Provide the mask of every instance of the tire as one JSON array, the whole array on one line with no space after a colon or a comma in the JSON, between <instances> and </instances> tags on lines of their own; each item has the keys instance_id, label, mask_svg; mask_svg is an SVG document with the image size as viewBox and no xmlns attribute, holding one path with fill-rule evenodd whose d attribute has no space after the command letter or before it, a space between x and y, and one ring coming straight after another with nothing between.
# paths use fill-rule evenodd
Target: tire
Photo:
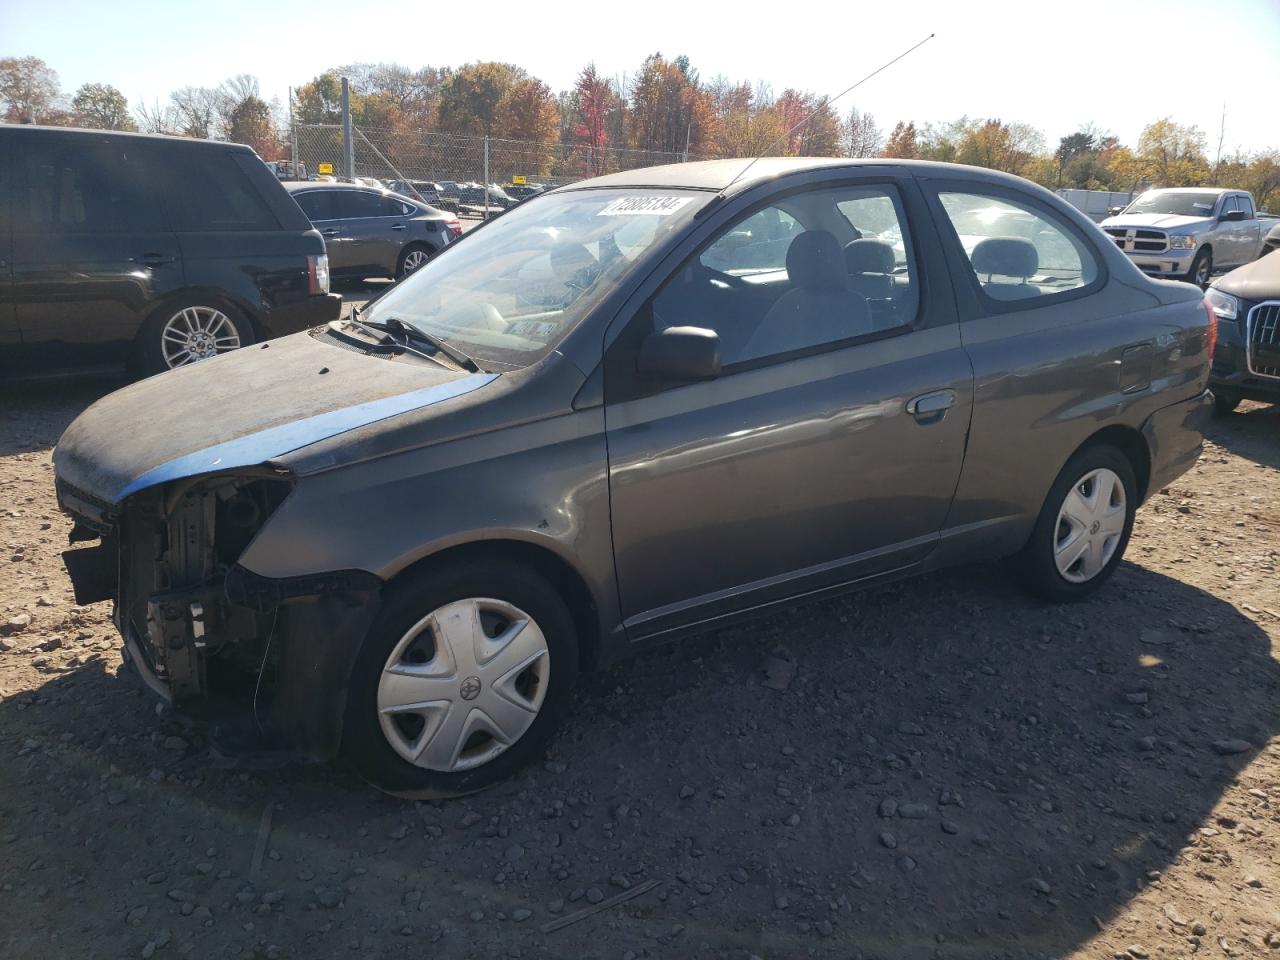
<instances>
[{"instance_id":1,"label":"tire","mask_svg":"<svg viewBox=\"0 0 1280 960\"><path fill-rule=\"evenodd\" d=\"M406 246L401 252L397 264L395 279L400 280L420 267L433 253L430 247L419 243L415 243Z\"/></svg>"},{"instance_id":2,"label":"tire","mask_svg":"<svg viewBox=\"0 0 1280 960\"><path fill-rule=\"evenodd\" d=\"M1206 288L1212 275L1213 262L1211 249L1201 248L1195 256L1188 272L1183 279L1202 288Z\"/></svg>"},{"instance_id":3,"label":"tire","mask_svg":"<svg viewBox=\"0 0 1280 960\"><path fill-rule=\"evenodd\" d=\"M1026 589L1039 598L1055 603L1082 600L1104 585L1120 563L1131 534L1138 497L1135 474L1129 459L1115 447L1094 444L1076 453L1064 467L1049 492L1026 546L1012 559L1013 567ZM1114 494L1107 498L1107 483L1117 487L1124 503L1117 510ZM1085 550L1073 564L1067 563L1080 545L1079 537L1086 537ZM1076 509L1070 510L1067 496L1076 496ZM1097 513L1087 510L1091 501L1096 505ZM1059 567L1060 558L1067 570Z\"/></svg>"},{"instance_id":4,"label":"tire","mask_svg":"<svg viewBox=\"0 0 1280 960\"><path fill-rule=\"evenodd\" d=\"M508 778L539 754L560 724L578 673L578 640L573 617L555 588L536 571L519 564L464 562L455 566L430 568L391 588L357 656L350 684L344 724L343 755L369 783L390 794L413 799L439 799L475 793ZM510 636L506 646L490 649L488 657L475 656L474 634L461 647L448 644L478 611L485 635L495 644ZM399 705L427 708L396 710Z\"/></svg>"},{"instance_id":5,"label":"tire","mask_svg":"<svg viewBox=\"0 0 1280 960\"><path fill-rule=\"evenodd\" d=\"M143 375L149 376L249 345L256 341L252 325L239 310L215 298L190 298L169 302L156 309L144 325L139 337L138 348L139 367ZM187 346L199 349L182 351L184 336Z\"/></svg>"},{"instance_id":6,"label":"tire","mask_svg":"<svg viewBox=\"0 0 1280 960\"><path fill-rule=\"evenodd\" d=\"M1227 392L1220 393L1214 390L1214 404L1213 413L1215 417L1224 417L1234 412L1241 402L1242 398Z\"/></svg>"}]
</instances>

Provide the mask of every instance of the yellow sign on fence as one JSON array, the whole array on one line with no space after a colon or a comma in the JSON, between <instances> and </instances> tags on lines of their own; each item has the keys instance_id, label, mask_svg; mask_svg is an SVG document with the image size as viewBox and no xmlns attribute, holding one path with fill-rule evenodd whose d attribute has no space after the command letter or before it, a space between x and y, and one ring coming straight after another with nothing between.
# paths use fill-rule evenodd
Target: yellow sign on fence
<instances>
[{"instance_id":1,"label":"yellow sign on fence","mask_svg":"<svg viewBox=\"0 0 1280 960\"><path fill-rule=\"evenodd\" d=\"M512 180L512 185L526 185L526 175L513 175Z\"/></svg>"},{"instance_id":2,"label":"yellow sign on fence","mask_svg":"<svg viewBox=\"0 0 1280 960\"><path fill-rule=\"evenodd\" d=\"M317 164L317 173L320 175L333 175L333 164L329 162L322 162Z\"/></svg>"}]
</instances>

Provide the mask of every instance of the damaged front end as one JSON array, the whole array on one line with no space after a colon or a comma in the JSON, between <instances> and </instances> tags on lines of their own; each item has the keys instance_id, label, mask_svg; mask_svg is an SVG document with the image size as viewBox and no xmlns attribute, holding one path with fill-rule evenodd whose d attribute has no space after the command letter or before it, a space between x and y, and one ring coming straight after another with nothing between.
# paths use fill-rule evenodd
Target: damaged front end
<instances>
[{"instance_id":1,"label":"damaged front end","mask_svg":"<svg viewBox=\"0 0 1280 960\"><path fill-rule=\"evenodd\" d=\"M68 550L65 555L79 603L112 599L113 619L122 636L126 660L151 692L185 714L205 720L217 752L234 759L328 759L338 752L350 665L376 611L381 580L364 571L341 571L279 581L258 576L238 565L238 559L271 515L286 502L295 482L289 472L265 466L237 470L234 474L185 478L141 490L111 505L58 480L59 505L75 519L71 541L99 539L98 546Z\"/></svg>"}]
</instances>

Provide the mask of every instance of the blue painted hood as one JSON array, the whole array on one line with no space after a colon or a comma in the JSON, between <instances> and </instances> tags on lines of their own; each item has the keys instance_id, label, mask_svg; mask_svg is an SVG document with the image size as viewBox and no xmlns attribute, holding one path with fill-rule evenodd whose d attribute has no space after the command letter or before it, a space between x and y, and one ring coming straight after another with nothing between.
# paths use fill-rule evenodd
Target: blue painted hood
<instances>
[{"instance_id":1,"label":"blue painted hood","mask_svg":"<svg viewBox=\"0 0 1280 960\"><path fill-rule=\"evenodd\" d=\"M169 480L260 464L318 441L476 390L494 380L497 375L460 373L431 364L396 362L337 347L305 332L156 376L114 392L92 405L66 429L53 454L58 479L100 500L115 504L137 491Z\"/></svg>"}]
</instances>

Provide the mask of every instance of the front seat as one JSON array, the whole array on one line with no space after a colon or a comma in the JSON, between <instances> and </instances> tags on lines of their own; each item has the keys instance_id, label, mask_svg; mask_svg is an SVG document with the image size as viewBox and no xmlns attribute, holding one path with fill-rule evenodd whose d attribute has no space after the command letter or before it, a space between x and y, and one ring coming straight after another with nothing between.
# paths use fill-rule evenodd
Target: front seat
<instances>
[{"instance_id":1,"label":"front seat","mask_svg":"<svg viewBox=\"0 0 1280 960\"><path fill-rule=\"evenodd\" d=\"M1011 237L992 237L980 241L974 248L970 256L972 267L977 274L985 292L994 299L1013 300L1039 296L1042 292L1038 287L1027 282L1038 270L1038 253L1034 245L1026 239ZM994 275L1017 279L1017 283L992 280Z\"/></svg>"},{"instance_id":2,"label":"front seat","mask_svg":"<svg viewBox=\"0 0 1280 960\"><path fill-rule=\"evenodd\" d=\"M870 313L865 298L850 289L843 252L839 243L829 231L809 230L798 235L789 246L786 256L786 271L793 288L781 296L770 309L746 345L742 360L788 352L865 334L872 330Z\"/></svg>"}]
</instances>

